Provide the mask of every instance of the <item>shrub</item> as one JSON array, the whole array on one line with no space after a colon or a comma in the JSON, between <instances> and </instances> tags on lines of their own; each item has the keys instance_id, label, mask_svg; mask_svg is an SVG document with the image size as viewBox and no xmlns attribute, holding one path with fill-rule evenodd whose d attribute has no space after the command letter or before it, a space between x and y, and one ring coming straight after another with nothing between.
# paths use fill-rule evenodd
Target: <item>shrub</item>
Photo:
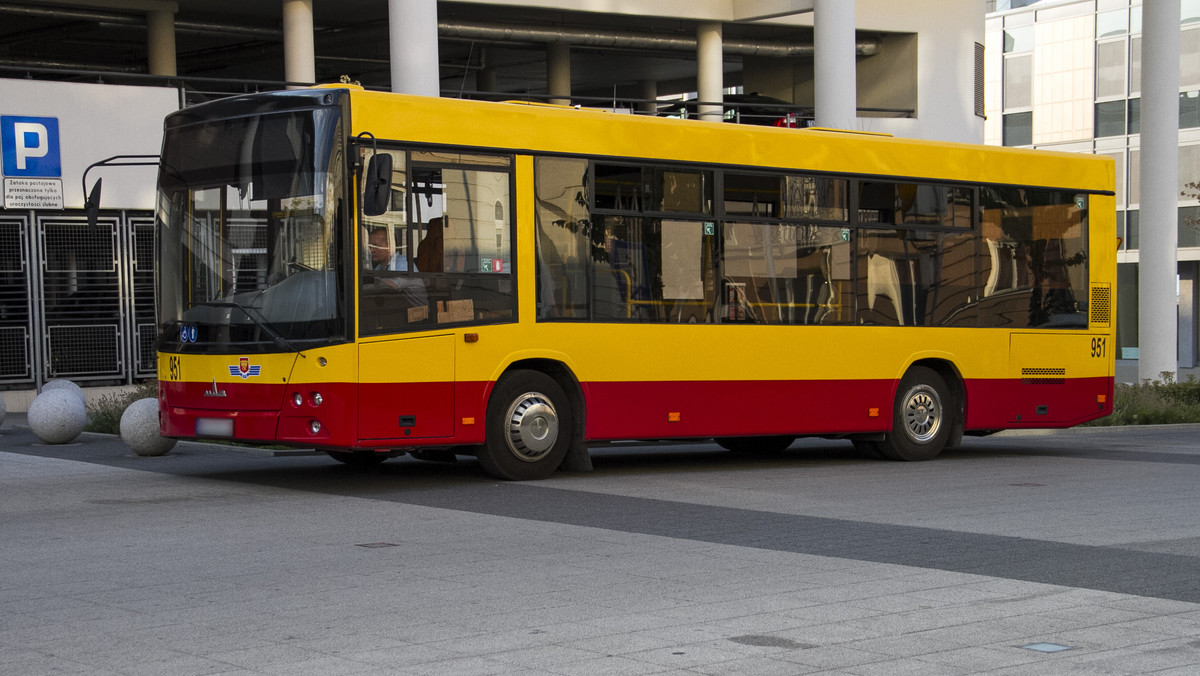
<instances>
[{"instance_id":1,"label":"shrub","mask_svg":"<svg viewBox=\"0 0 1200 676\"><path fill-rule=\"evenodd\" d=\"M1200 383L1192 378L1184 382L1176 382L1168 375L1161 380L1149 381L1138 384L1117 384L1115 389L1112 415L1086 424L1090 426L1168 424L1200 422Z\"/></svg>"},{"instance_id":2,"label":"shrub","mask_svg":"<svg viewBox=\"0 0 1200 676\"><path fill-rule=\"evenodd\" d=\"M120 419L128 406L139 399L157 397L157 380L148 380L136 385L133 389L126 392L112 394L102 397L96 402L88 406L88 422L85 427L85 431L103 433L120 434Z\"/></svg>"}]
</instances>

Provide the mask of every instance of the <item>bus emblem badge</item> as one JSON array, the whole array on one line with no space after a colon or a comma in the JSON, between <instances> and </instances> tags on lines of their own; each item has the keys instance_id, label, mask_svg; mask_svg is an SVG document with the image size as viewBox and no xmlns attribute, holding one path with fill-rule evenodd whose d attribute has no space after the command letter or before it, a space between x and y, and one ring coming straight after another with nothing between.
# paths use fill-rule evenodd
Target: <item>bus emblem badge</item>
<instances>
[{"instance_id":1,"label":"bus emblem badge","mask_svg":"<svg viewBox=\"0 0 1200 676\"><path fill-rule=\"evenodd\" d=\"M229 375L239 377L246 380L250 377L259 376L261 372L261 365L250 365L249 358L241 357L238 365L229 365Z\"/></svg>"}]
</instances>

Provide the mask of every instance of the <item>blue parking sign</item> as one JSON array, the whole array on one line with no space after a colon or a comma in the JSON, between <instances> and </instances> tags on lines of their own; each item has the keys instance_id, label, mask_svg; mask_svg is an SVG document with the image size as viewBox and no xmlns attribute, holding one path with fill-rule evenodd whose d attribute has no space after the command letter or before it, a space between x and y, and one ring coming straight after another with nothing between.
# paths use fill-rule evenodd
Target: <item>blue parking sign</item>
<instances>
[{"instance_id":1,"label":"blue parking sign","mask_svg":"<svg viewBox=\"0 0 1200 676\"><path fill-rule=\"evenodd\" d=\"M58 118L49 117L0 116L0 148L3 158L2 164L4 175L8 177L62 177Z\"/></svg>"}]
</instances>

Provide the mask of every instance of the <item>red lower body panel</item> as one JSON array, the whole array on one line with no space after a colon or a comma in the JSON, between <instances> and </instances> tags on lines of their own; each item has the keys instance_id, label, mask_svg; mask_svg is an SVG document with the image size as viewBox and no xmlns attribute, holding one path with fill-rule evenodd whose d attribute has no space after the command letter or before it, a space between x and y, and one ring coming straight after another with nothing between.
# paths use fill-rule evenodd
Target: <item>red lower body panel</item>
<instances>
[{"instance_id":1,"label":"red lower body panel","mask_svg":"<svg viewBox=\"0 0 1200 676\"><path fill-rule=\"evenodd\" d=\"M201 383L159 383L166 401L202 402L208 406L165 406L160 420L163 435L184 438L227 436L237 440L271 442L321 448L363 449L480 444L485 440L487 398L493 384L488 382L376 384L334 383L298 386L266 385L237 385L236 396L211 397L212 403L197 396L212 387ZM694 438L725 436L835 434L890 431L896 380L857 381L780 381L594 382L582 384L582 394L587 404L585 438L591 440ZM1048 383L1003 379L966 380L966 430L1070 426L1111 413L1113 382L1111 378L1080 378ZM212 434L213 421L230 421L229 434ZM280 402L280 408L265 408L265 402ZM315 406L313 393L321 393L321 403Z\"/></svg>"}]
</instances>

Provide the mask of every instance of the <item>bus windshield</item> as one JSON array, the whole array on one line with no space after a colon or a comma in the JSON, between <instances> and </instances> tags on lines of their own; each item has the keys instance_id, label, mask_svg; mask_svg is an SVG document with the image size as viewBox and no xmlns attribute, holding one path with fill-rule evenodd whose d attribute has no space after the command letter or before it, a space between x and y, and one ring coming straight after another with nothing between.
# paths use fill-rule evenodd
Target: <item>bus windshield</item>
<instances>
[{"instance_id":1,"label":"bus windshield","mask_svg":"<svg viewBox=\"0 0 1200 676\"><path fill-rule=\"evenodd\" d=\"M160 345L173 345L180 349L213 353L291 351L346 340L346 303L340 300L340 237L344 236L346 163L340 108L294 108L199 122L167 126L160 169L158 203L158 250Z\"/></svg>"}]
</instances>

